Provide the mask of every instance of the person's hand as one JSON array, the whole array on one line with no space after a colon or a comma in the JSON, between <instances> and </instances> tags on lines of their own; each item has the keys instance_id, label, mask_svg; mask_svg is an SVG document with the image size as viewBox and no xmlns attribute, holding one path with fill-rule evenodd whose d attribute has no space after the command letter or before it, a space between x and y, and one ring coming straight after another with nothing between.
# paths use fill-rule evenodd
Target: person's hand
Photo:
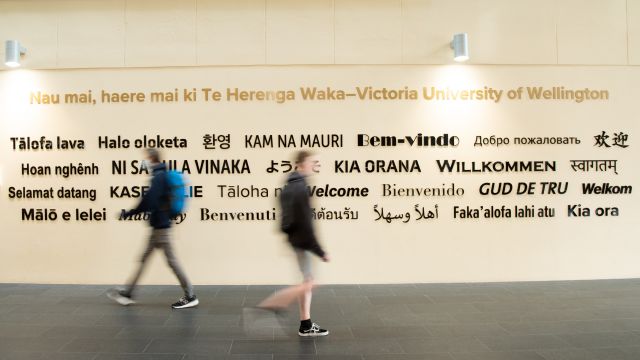
<instances>
[{"instance_id":1,"label":"person's hand","mask_svg":"<svg viewBox=\"0 0 640 360\"><path fill-rule=\"evenodd\" d=\"M322 257L322 261L325 262L330 262L330 259L328 254L326 254Z\"/></svg>"}]
</instances>

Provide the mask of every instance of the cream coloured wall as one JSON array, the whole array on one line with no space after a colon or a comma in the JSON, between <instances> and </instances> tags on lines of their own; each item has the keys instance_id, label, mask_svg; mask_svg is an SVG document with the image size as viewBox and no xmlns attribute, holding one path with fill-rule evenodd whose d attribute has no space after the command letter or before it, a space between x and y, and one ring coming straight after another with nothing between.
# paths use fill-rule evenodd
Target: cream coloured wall
<instances>
[{"instance_id":1,"label":"cream coloured wall","mask_svg":"<svg viewBox=\"0 0 640 360\"><path fill-rule=\"evenodd\" d=\"M30 51L24 62L25 67L46 69L65 68L304 64L447 64L452 62L448 43L455 32L468 32L470 41L471 64L544 64L637 65L640 61L640 0L440 0L314 0L302 1L280 0L156 0L0 0L0 39L19 39Z\"/></svg>"},{"instance_id":2,"label":"cream coloured wall","mask_svg":"<svg viewBox=\"0 0 640 360\"><path fill-rule=\"evenodd\" d=\"M10 71L0 73L0 150L2 239L0 243L0 282L40 282L113 283L125 280L146 241L147 225L118 221L117 212L135 205L137 199L111 197L109 187L143 185L149 180L143 175L113 175L112 160L141 160L142 149L100 149L97 137L120 135L130 140L155 135L188 139L187 149L164 149L166 157L191 163L190 182L204 187L204 198L191 199L187 220L176 227L176 248L190 275L198 284L277 283L292 281L293 260L275 221L202 221L201 208L214 212L265 211L278 204L273 189L281 185L284 174L266 172L271 160L289 160L295 148L246 146L245 135L314 134L343 134L343 147L315 149L321 156L322 171L311 180L318 186L369 188L368 197L314 198L315 209L342 210L346 207L359 212L359 220L317 220L318 234L333 258L332 264L318 266L319 281L333 283L378 283L535 280L640 277L637 178L637 89L640 73L636 68L619 67L509 66L341 66L233 67L204 67L161 69ZM483 101L369 100L303 101L298 92L303 85L354 91L356 86L395 89L419 89L423 86L457 89L515 89L528 86L604 89L610 93L608 100L576 102L569 100L517 100ZM470 169L472 161L554 161L555 171L460 173L439 170L437 161L460 160ZM102 102L99 91L168 91L197 88L198 102L108 104ZM435 147L358 147L357 134L411 137L419 134L458 136L459 146ZM293 90L297 98L281 103L270 101L204 101L201 88L255 90ZM96 189L99 197L93 202L86 199L9 199L9 187L33 189L62 186ZM456 208L521 207L554 208L555 217L497 218L463 219ZM31 208L70 211L106 208L107 221L30 221L22 218L22 210ZM86 150L13 150L10 137L85 139ZM62 177L57 175L33 176L22 173L22 165L51 166L78 163L99 165L100 175ZM248 159L251 174L197 174L194 161L204 159ZM85 92L91 89L97 104L31 104L30 92L58 93ZM465 195L395 197L382 194L385 183L404 188L463 187ZM533 195L480 195L479 188L484 182L503 183L537 182ZM366 160L418 160L421 172L382 173L365 171ZM269 197L233 198L220 194L218 185L267 187ZM611 170L582 172L572 169L570 160L616 159L618 174ZM636 186L631 194L585 195L581 187L586 183ZM581 144L517 145L514 137L577 137ZM629 133L628 148L595 146L594 137L604 131L611 137L620 132ZM206 150L201 143L203 134L231 134L231 149ZM155 283L172 283L174 279L157 255L145 281ZM475 147L477 136L510 137L510 145ZM544 181L567 183L567 193L551 195L540 193ZM377 220L376 205L393 215L411 213L410 222ZM343 173L334 169L340 160L359 161L361 172ZM414 205L430 210L439 207L438 219L417 220ZM569 216L568 205L589 207L591 217ZM595 216L597 207L617 207L620 216Z\"/></svg>"},{"instance_id":3,"label":"cream coloured wall","mask_svg":"<svg viewBox=\"0 0 640 360\"><path fill-rule=\"evenodd\" d=\"M118 0L0 0L0 40L18 39L29 49L21 71L0 71L0 212L3 234L0 244L0 282L113 283L122 282L131 271L148 229L141 224L123 224L114 219L114 211L131 206L136 199L108 199L108 186L145 184L146 177L110 175L111 159L140 159L139 150L97 150L97 136L122 134L132 139L147 134L176 134L189 138L189 149L168 153L182 160L220 156L201 149L199 141L203 133L224 131L232 134L234 145L225 158L248 158L252 163L253 175L217 176L190 175L193 181L206 186L207 197L193 200L188 222L176 228L178 253L196 284L280 283L293 281L291 257L273 223L210 223L197 220L201 207L237 210L271 207L276 199L224 199L216 195L216 185L224 183L276 187L283 178L264 174L268 160L289 157L293 149L253 150L241 146L245 134L344 133L345 148L321 150L324 172L313 180L319 184L370 187L372 194L368 199L324 199L316 205L331 208L350 206L361 211L358 223L318 222L320 235L335 259L332 264L318 266L321 283L375 283L538 280L640 277L636 195L598 197L579 194L582 182L609 182L637 186L636 93L640 78L640 0L545 0L421 1L415 0L231 1L209 0L170 1ZM613 94L608 101L580 103L557 101L442 103L375 101L263 103L259 102L210 104L30 105L27 93L38 90L56 92L150 90L212 86L221 88L278 89L308 86L416 88L431 84L456 87L491 86L507 89L530 85L605 88ZM439 173L434 162L439 159L478 160L557 160L559 169L555 174L477 175ZM355 137L360 132L407 136L419 132L456 133L463 141L456 149L438 149L424 154L414 149L385 150L355 147ZM552 206L557 210L555 219L521 220L453 220L453 206L494 205ZM530 181L569 181L571 188L568 195L484 198L477 191L484 181ZM60 209L108 208L109 222L92 224L26 223L18 218L22 207L54 206ZM99 190L97 202L8 200L8 186L45 187L71 184ZM395 159L420 159L423 174L334 174L334 160ZM69 180L20 176L21 163L60 164L72 162L97 162L103 175ZM395 211L410 210L415 203L441 206L441 218L435 224L406 226L376 222L372 206L378 203ZM10 136L58 136L86 139L88 150L75 152L21 152L10 149ZM582 145L485 148L473 147L475 135L492 136L578 136ZM453 183L466 189L463 198L427 199L381 198L381 183L392 182L402 186L434 186ZM572 158L619 158L621 174L575 174L567 164ZM602 131L631 133L631 148L607 153L593 147L593 136ZM580 219L566 217L568 203L589 206L618 206L621 217ZM469 33L471 61L463 66L453 66L448 43L455 32ZM144 281L150 283L174 283L174 279L157 255Z\"/></svg>"}]
</instances>

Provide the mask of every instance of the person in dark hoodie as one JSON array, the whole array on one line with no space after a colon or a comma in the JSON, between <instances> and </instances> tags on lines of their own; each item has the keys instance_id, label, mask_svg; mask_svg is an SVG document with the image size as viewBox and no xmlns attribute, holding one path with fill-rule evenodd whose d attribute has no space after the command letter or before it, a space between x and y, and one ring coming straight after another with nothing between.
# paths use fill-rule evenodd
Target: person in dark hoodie
<instances>
[{"instance_id":1,"label":"person in dark hoodie","mask_svg":"<svg viewBox=\"0 0 640 360\"><path fill-rule=\"evenodd\" d=\"M299 268L303 276L303 282L299 285L290 287L277 292L259 304L257 308L278 312L287 308L291 303L297 299L299 303L300 319L299 336L307 337L328 335L329 331L321 328L311 321L311 308L312 290L314 286L314 280L312 269L311 254L318 256L325 262L329 262L329 257L318 242L312 225L312 213L307 184L304 178L311 175L316 161L310 152L301 151L296 154L295 164L297 169L289 176L280 196L281 210L282 211L281 230L286 233L289 242L295 252Z\"/></svg>"},{"instance_id":2,"label":"person in dark hoodie","mask_svg":"<svg viewBox=\"0 0 640 360\"><path fill-rule=\"evenodd\" d=\"M148 259L155 249L163 250L169 266L177 277L184 292L184 296L171 306L175 309L189 308L197 306L199 302L193 291L193 287L187 278L175 255L171 241L170 233L171 221L169 213L170 188L167 176L166 165L160 162L159 152L155 149L147 149L146 153L149 164L153 170L153 175L149 189L144 195L136 208L125 213L126 218L143 212L149 214L149 219L152 230L147 246L141 258L139 266L129 284L123 289L114 289L106 293L109 297L123 305L129 305L134 303L134 290L146 266Z\"/></svg>"}]
</instances>

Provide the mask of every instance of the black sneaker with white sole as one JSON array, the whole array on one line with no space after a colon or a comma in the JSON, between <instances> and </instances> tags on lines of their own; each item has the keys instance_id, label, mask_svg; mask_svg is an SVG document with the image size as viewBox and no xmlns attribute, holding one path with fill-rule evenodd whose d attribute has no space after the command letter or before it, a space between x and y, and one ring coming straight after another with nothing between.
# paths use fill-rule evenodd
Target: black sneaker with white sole
<instances>
[{"instance_id":1,"label":"black sneaker with white sole","mask_svg":"<svg viewBox=\"0 0 640 360\"><path fill-rule=\"evenodd\" d=\"M314 337L325 336L329 335L329 331L325 329L321 329L316 323L313 323L310 329L304 329L300 328L299 331L299 336L304 337Z\"/></svg>"},{"instance_id":2,"label":"black sneaker with white sole","mask_svg":"<svg viewBox=\"0 0 640 360\"><path fill-rule=\"evenodd\" d=\"M129 293L122 289L111 289L107 292L107 296L111 299L115 301L124 306L129 306L127 305L135 304L135 302Z\"/></svg>"},{"instance_id":3,"label":"black sneaker with white sole","mask_svg":"<svg viewBox=\"0 0 640 360\"><path fill-rule=\"evenodd\" d=\"M184 296L177 301L176 303L172 304L172 308L177 309L191 308L196 306L199 304L199 300L197 299L195 295L194 295L190 297Z\"/></svg>"}]
</instances>

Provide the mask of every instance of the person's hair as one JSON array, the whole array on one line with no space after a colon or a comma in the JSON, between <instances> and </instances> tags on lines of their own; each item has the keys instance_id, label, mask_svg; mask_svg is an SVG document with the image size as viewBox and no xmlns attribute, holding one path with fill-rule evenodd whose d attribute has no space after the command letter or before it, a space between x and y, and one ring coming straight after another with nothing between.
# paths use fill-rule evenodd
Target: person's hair
<instances>
[{"instance_id":1,"label":"person's hair","mask_svg":"<svg viewBox=\"0 0 640 360\"><path fill-rule=\"evenodd\" d=\"M159 163L160 161L160 154L158 150L154 148L150 148L146 149L146 152L151 161L155 163Z\"/></svg>"},{"instance_id":2,"label":"person's hair","mask_svg":"<svg viewBox=\"0 0 640 360\"><path fill-rule=\"evenodd\" d=\"M304 150L300 150L302 151L298 151L295 156L295 164L297 165L303 163L308 157L312 156L312 153L308 151Z\"/></svg>"}]
</instances>

